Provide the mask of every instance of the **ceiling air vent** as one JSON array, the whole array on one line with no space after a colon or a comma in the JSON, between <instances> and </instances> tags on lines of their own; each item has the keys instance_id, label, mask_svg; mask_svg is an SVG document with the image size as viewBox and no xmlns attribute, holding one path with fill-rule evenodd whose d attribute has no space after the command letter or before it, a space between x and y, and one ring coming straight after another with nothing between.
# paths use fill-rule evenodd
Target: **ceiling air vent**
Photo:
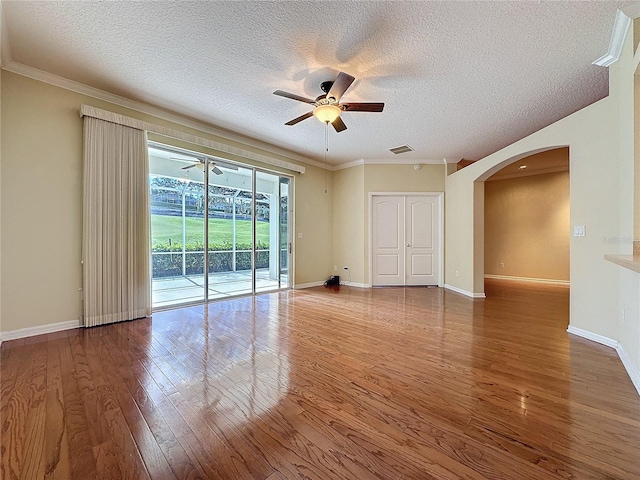
<instances>
[{"instance_id":1,"label":"ceiling air vent","mask_svg":"<svg viewBox=\"0 0 640 480\"><path fill-rule=\"evenodd\" d=\"M414 151L415 150L411 147L407 145L404 145L393 148L391 148L390 151L395 154L400 154L412 151Z\"/></svg>"}]
</instances>

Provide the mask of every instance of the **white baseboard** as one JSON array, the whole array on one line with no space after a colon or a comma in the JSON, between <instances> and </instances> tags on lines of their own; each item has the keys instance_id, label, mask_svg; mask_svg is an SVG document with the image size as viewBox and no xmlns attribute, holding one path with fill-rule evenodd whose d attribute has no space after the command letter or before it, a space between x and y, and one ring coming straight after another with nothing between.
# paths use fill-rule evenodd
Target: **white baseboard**
<instances>
[{"instance_id":1,"label":"white baseboard","mask_svg":"<svg viewBox=\"0 0 640 480\"><path fill-rule=\"evenodd\" d=\"M624 348L619 342L616 348L617 353L627 372L639 395L640 395L640 371L633 363L629 355Z\"/></svg>"},{"instance_id":2,"label":"white baseboard","mask_svg":"<svg viewBox=\"0 0 640 480\"><path fill-rule=\"evenodd\" d=\"M324 281L319 281L315 282L312 282L294 285L293 288L295 290L309 288L324 285Z\"/></svg>"},{"instance_id":3,"label":"white baseboard","mask_svg":"<svg viewBox=\"0 0 640 480\"><path fill-rule=\"evenodd\" d=\"M492 279L523 282L532 283L552 285L571 286L569 281L549 279L532 278L528 277L507 276L501 275L485 274L484 278L488 279Z\"/></svg>"},{"instance_id":4,"label":"white baseboard","mask_svg":"<svg viewBox=\"0 0 640 480\"><path fill-rule=\"evenodd\" d=\"M569 325L567 332L587 339L615 349L617 348L619 342L604 336L597 334Z\"/></svg>"},{"instance_id":5,"label":"white baseboard","mask_svg":"<svg viewBox=\"0 0 640 480\"><path fill-rule=\"evenodd\" d=\"M4 332L0 332L0 344L5 341L28 337L50 333L72 329L81 327L80 320L70 320L72 321L67 321L43 325L41 326L30 327Z\"/></svg>"},{"instance_id":6,"label":"white baseboard","mask_svg":"<svg viewBox=\"0 0 640 480\"><path fill-rule=\"evenodd\" d=\"M292 288L295 290L304 289L319 286L324 286L324 281L320 281L318 282L312 282L301 284L296 285ZM370 288L371 286L367 284L358 283L354 282L341 282L340 285L353 287L360 288Z\"/></svg>"},{"instance_id":7,"label":"white baseboard","mask_svg":"<svg viewBox=\"0 0 640 480\"><path fill-rule=\"evenodd\" d=\"M604 345L615 349L624 367L639 395L640 395L640 371L633 363L630 357L622 345L617 341L570 325L566 331L570 333Z\"/></svg>"},{"instance_id":8,"label":"white baseboard","mask_svg":"<svg viewBox=\"0 0 640 480\"><path fill-rule=\"evenodd\" d=\"M346 286L354 287L359 288L371 288L371 285L367 284L352 282L341 282L341 285Z\"/></svg>"},{"instance_id":9,"label":"white baseboard","mask_svg":"<svg viewBox=\"0 0 640 480\"><path fill-rule=\"evenodd\" d=\"M473 298L486 298L486 296L484 292L475 293L467 291L451 285L445 283L444 288L463 295Z\"/></svg>"}]
</instances>

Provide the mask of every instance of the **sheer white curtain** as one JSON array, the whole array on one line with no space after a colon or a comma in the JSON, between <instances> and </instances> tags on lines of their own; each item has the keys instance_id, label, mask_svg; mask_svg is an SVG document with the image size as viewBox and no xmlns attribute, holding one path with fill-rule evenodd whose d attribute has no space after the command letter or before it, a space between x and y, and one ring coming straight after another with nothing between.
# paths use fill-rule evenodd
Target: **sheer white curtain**
<instances>
[{"instance_id":1,"label":"sheer white curtain","mask_svg":"<svg viewBox=\"0 0 640 480\"><path fill-rule=\"evenodd\" d=\"M84 115L83 245L84 326L93 326L144 317L151 314L150 227L149 189L148 185L149 165L146 132L141 130Z\"/></svg>"}]
</instances>

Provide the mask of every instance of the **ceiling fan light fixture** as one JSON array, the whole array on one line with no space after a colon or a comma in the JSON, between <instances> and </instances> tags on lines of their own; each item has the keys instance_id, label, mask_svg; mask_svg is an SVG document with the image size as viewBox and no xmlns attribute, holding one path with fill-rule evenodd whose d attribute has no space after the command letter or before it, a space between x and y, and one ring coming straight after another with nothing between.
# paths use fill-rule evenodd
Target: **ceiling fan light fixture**
<instances>
[{"instance_id":1,"label":"ceiling fan light fixture","mask_svg":"<svg viewBox=\"0 0 640 480\"><path fill-rule=\"evenodd\" d=\"M327 124L331 123L337 133L344 131L347 127L341 118L341 111L364 112L382 112L385 104L381 102L357 102L339 103L343 95L354 81L354 77L343 72L340 72L334 81L329 81L321 83L321 88L326 94L318 96L315 100L280 90L272 92L276 95L313 105L314 109L296 118L285 123L286 126L292 126L297 124L302 121L314 116L321 122Z\"/></svg>"},{"instance_id":2,"label":"ceiling fan light fixture","mask_svg":"<svg viewBox=\"0 0 640 480\"><path fill-rule=\"evenodd\" d=\"M202 172L204 172L205 168L205 166L204 162L199 162L201 163L195 164L195 167ZM213 170L213 169L217 168L215 163L213 162L209 162L209 170Z\"/></svg>"},{"instance_id":3,"label":"ceiling fan light fixture","mask_svg":"<svg viewBox=\"0 0 640 480\"><path fill-rule=\"evenodd\" d=\"M337 119L340 116L341 110L339 106L332 104L323 104L319 105L314 109L313 114L317 119L324 123L331 123Z\"/></svg>"}]
</instances>

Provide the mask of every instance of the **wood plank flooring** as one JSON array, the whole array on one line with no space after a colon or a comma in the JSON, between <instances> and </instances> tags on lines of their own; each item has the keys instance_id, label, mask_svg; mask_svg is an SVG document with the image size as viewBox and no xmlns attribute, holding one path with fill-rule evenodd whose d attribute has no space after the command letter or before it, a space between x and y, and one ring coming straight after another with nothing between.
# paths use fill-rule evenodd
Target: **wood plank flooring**
<instances>
[{"instance_id":1,"label":"wood plank flooring","mask_svg":"<svg viewBox=\"0 0 640 480\"><path fill-rule=\"evenodd\" d=\"M302 479L640 479L640 400L614 350L567 334L569 289L487 282L487 300L474 300L437 288L327 289L323 287L243 298L154 314L152 318L102 327L75 330L6 342L1 346L1 476L5 479L256 479L265 480Z\"/></svg>"}]
</instances>

